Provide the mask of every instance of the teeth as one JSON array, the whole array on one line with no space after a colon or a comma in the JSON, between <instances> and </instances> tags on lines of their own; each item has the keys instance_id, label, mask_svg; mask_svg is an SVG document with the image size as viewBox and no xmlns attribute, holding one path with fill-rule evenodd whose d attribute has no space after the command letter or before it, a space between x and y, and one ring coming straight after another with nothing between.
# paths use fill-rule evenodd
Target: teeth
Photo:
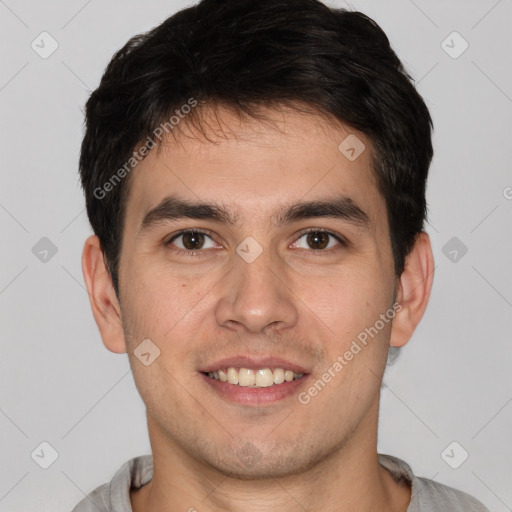
<instances>
[{"instance_id":1,"label":"teeth","mask_svg":"<svg viewBox=\"0 0 512 512\"><path fill-rule=\"evenodd\" d=\"M283 369L279 368L278 368L273 371L274 378L274 383L276 384L280 384L284 382L285 380L285 372Z\"/></svg>"},{"instance_id":2,"label":"teeth","mask_svg":"<svg viewBox=\"0 0 512 512\"><path fill-rule=\"evenodd\" d=\"M239 380L238 384L241 386L251 386L255 384L255 376L253 371L249 369L241 368L239 372Z\"/></svg>"},{"instance_id":3,"label":"teeth","mask_svg":"<svg viewBox=\"0 0 512 512\"><path fill-rule=\"evenodd\" d=\"M266 387L270 386L274 384L274 378L273 373L270 369L266 368L264 369L260 369L256 372L255 377L255 385L261 387Z\"/></svg>"},{"instance_id":4,"label":"teeth","mask_svg":"<svg viewBox=\"0 0 512 512\"><path fill-rule=\"evenodd\" d=\"M216 371L207 373L208 376L216 380L220 380L228 383L245 387L267 387L285 382L289 382L301 378L304 374L297 374L290 370L285 370L281 368L277 368L273 371L269 368L263 368L255 371L251 369L243 368L238 369L230 367L225 370L220 369Z\"/></svg>"},{"instance_id":5,"label":"teeth","mask_svg":"<svg viewBox=\"0 0 512 512\"><path fill-rule=\"evenodd\" d=\"M235 385L239 383L238 372L233 368L228 368L227 375L228 379L227 381L231 384L235 384ZM213 373L212 376L213 378Z\"/></svg>"}]
</instances>

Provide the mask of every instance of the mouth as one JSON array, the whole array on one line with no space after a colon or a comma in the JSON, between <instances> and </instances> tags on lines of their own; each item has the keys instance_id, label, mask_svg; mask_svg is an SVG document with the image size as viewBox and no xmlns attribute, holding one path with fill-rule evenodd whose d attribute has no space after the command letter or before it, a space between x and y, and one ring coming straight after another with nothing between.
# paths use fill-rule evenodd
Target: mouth
<instances>
[{"instance_id":1,"label":"mouth","mask_svg":"<svg viewBox=\"0 0 512 512\"><path fill-rule=\"evenodd\" d=\"M257 369L228 367L229 368L220 369L213 371L203 372L207 377L236 386L256 388L260 388L281 385L286 382L291 382L301 378L306 374L302 373L296 373L292 370L281 368L270 368L266 367Z\"/></svg>"},{"instance_id":2,"label":"mouth","mask_svg":"<svg viewBox=\"0 0 512 512\"><path fill-rule=\"evenodd\" d=\"M239 356L219 360L199 370L209 389L222 399L245 405L263 405L278 401L295 394L299 388L303 387L308 379L310 372L305 367L283 359L270 357L258 358Z\"/></svg>"}]
</instances>

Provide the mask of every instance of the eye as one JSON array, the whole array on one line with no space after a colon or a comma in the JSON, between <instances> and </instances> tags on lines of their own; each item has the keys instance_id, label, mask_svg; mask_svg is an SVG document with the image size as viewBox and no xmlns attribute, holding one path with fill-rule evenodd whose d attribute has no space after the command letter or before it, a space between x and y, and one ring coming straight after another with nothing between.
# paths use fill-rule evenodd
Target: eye
<instances>
[{"instance_id":1,"label":"eye","mask_svg":"<svg viewBox=\"0 0 512 512\"><path fill-rule=\"evenodd\" d=\"M292 246L304 249L312 249L316 251L321 251L326 249L330 249L335 246L337 242L343 246L347 245L342 238L329 231L320 229L313 229L303 233ZM300 239L304 239L305 243L300 244Z\"/></svg>"},{"instance_id":2,"label":"eye","mask_svg":"<svg viewBox=\"0 0 512 512\"><path fill-rule=\"evenodd\" d=\"M194 255L198 252L204 252L203 249L208 249L217 248L216 244L210 235L205 231L194 229L183 230L176 234L165 243L166 246L173 246L177 252L182 252L186 254ZM303 232L299 237L292 245L293 248L308 249L315 251L321 252L335 247L337 243L342 246L346 246L347 242L340 236L330 231L316 228Z\"/></svg>"},{"instance_id":3,"label":"eye","mask_svg":"<svg viewBox=\"0 0 512 512\"><path fill-rule=\"evenodd\" d=\"M174 236L166 242L166 245L174 245L184 251L191 252L203 249L213 248L215 247L215 243L210 235L203 231L197 230L184 230ZM205 245L205 241L210 240L210 245Z\"/></svg>"}]
</instances>

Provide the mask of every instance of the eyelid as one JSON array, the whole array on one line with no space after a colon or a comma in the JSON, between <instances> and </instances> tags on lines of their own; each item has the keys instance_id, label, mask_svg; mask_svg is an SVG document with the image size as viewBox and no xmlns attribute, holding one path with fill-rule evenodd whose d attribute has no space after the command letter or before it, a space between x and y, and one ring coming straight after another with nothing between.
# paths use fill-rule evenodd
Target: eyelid
<instances>
[{"instance_id":1,"label":"eyelid","mask_svg":"<svg viewBox=\"0 0 512 512\"><path fill-rule=\"evenodd\" d=\"M197 233L202 234L207 236L215 243L214 237L212 232L206 229L186 228L170 236L164 243L165 246L171 245L174 240L185 234L190 233ZM182 249L180 248L176 248L172 250L174 250L177 252L196 255L197 253L206 252L202 249L194 250L196 251Z\"/></svg>"},{"instance_id":2,"label":"eyelid","mask_svg":"<svg viewBox=\"0 0 512 512\"><path fill-rule=\"evenodd\" d=\"M294 243L300 238L306 234L311 233L319 232L328 234L334 238L343 246L348 246L349 242L346 238L339 234L328 229L324 228L307 228L307 229L300 231L297 237L293 243ZM312 248L311 251L319 253L322 252L329 252L329 250L320 250L314 251Z\"/></svg>"},{"instance_id":3,"label":"eyelid","mask_svg":"<svg viewBox=\"0 0 512 512\"><path fill-rule=\"evenodd\" d=\"M169 236L169 237L165 243L166 244L168 244L180 236L187 233L197 233L204 234L210 237L211 238L213 238L213 232L210 231L206 229L192 228L185 228L181 230Z\"/></svg>"}]
</instances>

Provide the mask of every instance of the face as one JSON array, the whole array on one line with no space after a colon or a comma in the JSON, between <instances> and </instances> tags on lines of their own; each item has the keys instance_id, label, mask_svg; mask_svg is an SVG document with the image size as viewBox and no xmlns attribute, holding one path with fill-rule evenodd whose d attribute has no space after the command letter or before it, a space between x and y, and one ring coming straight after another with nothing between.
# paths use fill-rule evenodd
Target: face
<instances>
[{"instance_id":1,"label":"face","mask_svg":"<svg viewBox=\"0 0 512 512\"><path fill-rule=\"evenodd\" d=\"M385 205L371 168L371 142L363 135L308 113L265 111L274 124L245 120L224 109L217 113L224 133L211 121L210 142L188 133L150 153L131 174L119 271L122 326L136 385L146 406L152 444L158 442L226 474L250 478L283 476L305 470L376 426L378 396L392 329L389 313L395 300L396 285ZM351 132L367 147L355 160L337 148ZM253 372L259 384L279 383L252 388L208 377L207 372L230 373L230 379L251 382ZM145 339L145 359L152 364L143 364L134 353ZM294 381L282 381L281 369L295 372ZM210 206L181 208L183 202Z\"/></svg>"}]
</instances>

